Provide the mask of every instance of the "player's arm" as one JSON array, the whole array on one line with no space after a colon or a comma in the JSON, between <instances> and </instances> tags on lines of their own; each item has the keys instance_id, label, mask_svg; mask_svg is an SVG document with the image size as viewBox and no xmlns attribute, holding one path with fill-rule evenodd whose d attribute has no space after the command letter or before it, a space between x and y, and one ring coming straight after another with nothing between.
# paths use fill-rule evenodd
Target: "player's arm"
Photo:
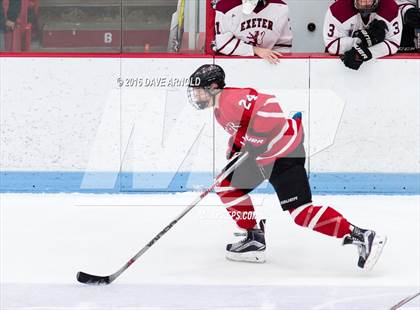
<instances>
[{"instance_id":1,"label":"player's arm","mask_svg":"<svg viewBox=\"0 0 420 310\"><path fill-rule=\"evenodd\" d=\"M401 16L401 12L398 10L397 16L390 22L383 19L378 19L383 21L386 26L385 39L381 42L369 47L373 59L395 54L398 50L401 40L402 31L403 25Z\"/></svg>"},{"instance_id":2,"label":"player's arm","mask_svg":"<svg viewBox=\"0 0 420 310\"><path fill-rule=\"evenodd\" d=\"M228 17L222 12L216 10L215 25L215 42L216 44L215 51L226 55L247 56L253 56L255 55L268 61L269 62L274 64L278 62L278 57L282 55L278 52L269 49L250 45L241 40L234 35L232 29L236 26L233 23L233 19Z\"/></svg>"},{"instance_id":3,"label":"player's arm","mask_svg":"<svg viewBox=\"0 0 420 310\"><path fill-rule=\"evenodd\" d=\"M253 127L257 124L258 129L261 125L256 119L259 118L260 111L255 108L258 97L258 92L253 89L249 89L249 93L241 96L233 101L230 107L234 115L240 116L239 126L237 132L230 138L228 152L227 151L228 159L233 153L245 150L252 154L257 155L264 151L258 150L262 147L265 151L267 139L261 127L259 131L255 132Z\"/></svg>"},{"instance_id":4,"label":"player's arm","mask_svg":"<svg viewBox=\"0 0 420 310\"><path fill-rule=\"evenodd\" d=\"M357 38L350 37L348 31L345 30L342 23L334 17L330 9L328 9L324 21L323 35L325 46L325 51L333 55L341 55L352 48L356 44Z\"/></svg>"},{"instance_id":5,"label":"player's arm","mask_svg":"<svg viewBox=\"0 0 420 310\"><path fill-rule=\"evenodd\" d=\"M255 108L255 103L258 97L258 93L254 89L250 89L250 93L242 98L239 98L238 102L233 102L235 113L236 114L241 116L237 133L234 136L232 141L235 148L239 149L243 148L246 144L246 135L248 131L251 120L252 115Z\"/></svg>"},{"instance_id":6,"label":"player's arm","mask_svg":"<svg viewBox=\"0 0 420 310\"><path fill-rule=\"evenodd\" d=\"M251 119L252 114L255 106L255 102L258 97L258 93L251 88L249 94L245 96L241 96L237 99L233 100L229 108L232 109L231 113L237 117L240 117L239 120L236 133L231 136L228 143L227 158L229 159L235 152L245 151L246 147L246 136Z\"/></svg>"},{"instance_id":7,"label":"player's arm","mask_svg":"<svg viewBox=\"0 0 420 310\"><path fill-rule=\"evenodd\" d=\"M404 25L406 25L411 28L420 28L420 8L415 5L416 0L397 0L401 14Z\"/></svg>"},{"instance_id":8,"label":"player's arm","mask_svg":"<svg viewBox=\"0 0 420 310\"><path fill-rule=\"evenodd\" d=\"M259 137L264 137L268 136L277 130L282 128L287 122L287 118L281 108L277 98L273 97L267 100L264 105L260 107L256 112L255 110L250 126L249 133L254 136Z\"/></svg>"},{"instance_id":9,"label":"player's arm","mask_svg":"<svg viewBox=\"0 0 420 310\"><path fill-rule=\"evenodd\" d=\"M405 15L408 10L411 9L415 8L415 0L396 0L397 3L401 12L402 17L404 18Z\"/></svg>"},{"instance_id":10,"label":"player's arm","mask_svg":"<svg viewBox=\"0 0 420 310\"><path fill-rule=\"evenodd\" d=\"M282 53L282 52L286 53L290 53L292 45L292 39L293 37L290 24L288 7L286 6L284 10L284 15L279 19L283 22L281 24L280 22L279 33L279 37L274 46L273 49L275 51Z\"/></svg>"},{"instance_id":11,"label":"player's arm","mask_svg":"<svg viewBox=\"0 0 420 310\"><path fill-rule=\"evenodd\" d=\"M285 133L283 129L287 129L287 120L276 98L272 97L267 100L264 105L257 110L251 111L251 115L248 119L248 127L240 133L239 130L235 140L237 145L238 141L251 155L257 156L267 151L270 147L271 137L274 135L281 135Z\"/></svg>"},{"instance_id":12,"label":"player's arm","mask_svg":"<svg viewBox=\"0 0 420 310\"><path fill-rule=\"evenodd\" d=\"M254 56L253 46L244 42L240 39L236 38L231 29L233 29L233 24L232 26L233 19L227 16L223 12L216 10L215 23L215 34L216 52L221 53L225 55L250 56Z\"/></svg>"}]
</instances>

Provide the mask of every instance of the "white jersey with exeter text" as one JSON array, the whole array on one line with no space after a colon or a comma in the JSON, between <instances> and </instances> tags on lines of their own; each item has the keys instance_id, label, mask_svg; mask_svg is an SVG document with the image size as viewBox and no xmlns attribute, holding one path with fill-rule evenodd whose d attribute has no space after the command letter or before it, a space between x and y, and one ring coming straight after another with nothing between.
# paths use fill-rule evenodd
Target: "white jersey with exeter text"
<instances>
[{"instance_id":1,"label":"white jersey with exeter text","mask_svg":"<svg viewBox=\"0 0 420 310\"><path fill-rule=\"evenodd\" d=\"M255 46L269 49L281 52L290 52L292 44L292 34L289 19L289 12L287 4L280 0L268 0L264 6L259 6L250 14L244 14L242 10L242 4L241 0L220 0L216 6L215 29L215 50L220 53L227 55L254 56L253 47Z\"/></svg>"},{"instance_id":2,"label":"white jersey with exeter text","mask_svg":"<svg viewBox=\"0 0 420 310\"><path fill-rule=\"evenodd\" d=\"M372 54L372 58L378 58L389 55L395 54L398 50L401 41L402 23L401 13L398 6L394 0L380 0L377 9L364 19L354 6L354 0L338 0L329 7L325 17L323 35L326 48L326 52L335 55L341 55L360 42L359 38L353 37L354 33L359 30L367 29L370 23L375 19L384 21L388 28L384 41L368 48Z\"/></svg>"}]
</instances>

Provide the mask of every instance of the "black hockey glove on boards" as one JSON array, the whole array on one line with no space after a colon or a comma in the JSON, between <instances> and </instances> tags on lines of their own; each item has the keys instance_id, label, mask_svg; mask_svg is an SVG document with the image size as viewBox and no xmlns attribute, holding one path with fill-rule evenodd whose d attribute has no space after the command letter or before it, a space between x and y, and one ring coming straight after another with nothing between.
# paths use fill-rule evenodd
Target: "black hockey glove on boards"
<instances>
[{"instance_id":1,"label":"black hockey glove on boards","mask_svg":"<svg viewBox=\"0 0 420 310\"><path fill-rule=\"evenodd\" d=\"M371 59L372 55L368 47L360 45L357 45L350 50L344 53L345 54L341 56L341 59L345 65L347 67L354 70L358 70L362 64L362 63Z\"/></svg>"}]
</instances>

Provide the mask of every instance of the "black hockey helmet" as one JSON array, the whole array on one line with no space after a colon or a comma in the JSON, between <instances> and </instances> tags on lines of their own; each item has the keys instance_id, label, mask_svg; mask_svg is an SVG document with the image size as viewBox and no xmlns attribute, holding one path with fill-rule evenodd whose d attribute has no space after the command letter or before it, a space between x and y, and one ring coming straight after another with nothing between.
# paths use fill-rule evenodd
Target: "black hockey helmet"
<instances>
[{"instance_id":1,"label":"black hockey helmet","mask_svg":"<svg viewBox=\"0 0 420 310\"><path fill-rule=\"evenodd\" d=\"M373 12L375 11L379 4L379 1L381 0L354 0L354 5L357 10L363 15L368 15Z\"/></svg>"},{"instance_id":2,"label":"black hockey helmet","mask_svg":"<svg viewBox=\"0 0 420 310\"><path fill-rule=\"evenodd\" d=\"M189 82L188 93L188 97L191 104L198 109L203 109L207 107L212 96L213 96L220 92L225 86L225 74L224 70L220 66L213 64L207 64L199 67L191 76ZM196 89L203 89L206 95L206 98L198 98L194 90Z\"/></svg>"}]
</instances>

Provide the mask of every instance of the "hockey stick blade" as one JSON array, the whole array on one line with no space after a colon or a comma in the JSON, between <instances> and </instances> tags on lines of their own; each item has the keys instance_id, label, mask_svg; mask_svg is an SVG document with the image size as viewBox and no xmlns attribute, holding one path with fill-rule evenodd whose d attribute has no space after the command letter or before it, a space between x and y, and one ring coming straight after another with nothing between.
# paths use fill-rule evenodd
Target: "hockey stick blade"
<instances>
[{"instance_id":1,"label":"hockey stick blade","mask_svg":"<svg viewBox=\"0 0 420 310\"><path fill-rule=\"evenodd\" d=\"M77 275L77 281L79 281L81 283L91 285L107 285L111 283L113 279L112 280L110 276L97 276L89 274L82 272L78 272Z\"/></svg>"}]
</instances>

